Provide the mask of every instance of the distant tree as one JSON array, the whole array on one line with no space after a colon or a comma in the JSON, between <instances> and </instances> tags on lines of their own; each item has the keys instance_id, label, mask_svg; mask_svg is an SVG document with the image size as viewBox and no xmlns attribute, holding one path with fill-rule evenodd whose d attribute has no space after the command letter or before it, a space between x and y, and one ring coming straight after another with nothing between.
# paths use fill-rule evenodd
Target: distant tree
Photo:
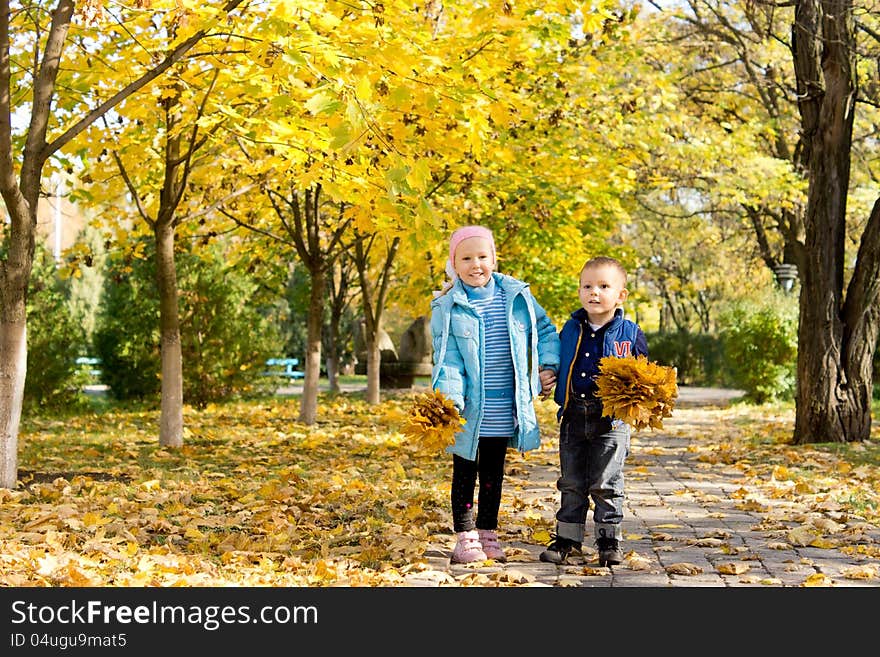
<instances>
[{"instance_id":1,"label":"distant tree","mask_svg":"<svg viewBox=\"0 0 880 657\"><path fill-rule=\"evenodd\" d=\"M100 3L82 3L81 25L75 24L76 0L59 0L50 6L43 2L0 2L0 192L10 220L1 231L3 246L0 256L0 488L16 487L18 438L27 366L27 293L34 257L37 210L45 166L90 126L143 87L157 79L218 27L217 19L236 9L243 0L228 0L219 7L170 5L151 10L149 2L140 2L136 8L122 10L122 16L106 16ZM185 20L186 28L178 38L169 38L169 25ZM162 39L150 53L146 30ZM126 45L137 49L137 55L120 55ZM13 125L13 115L26 124L23 130ZM135 21L146 31L135 37Z\"/></svg>"}]
</instances>

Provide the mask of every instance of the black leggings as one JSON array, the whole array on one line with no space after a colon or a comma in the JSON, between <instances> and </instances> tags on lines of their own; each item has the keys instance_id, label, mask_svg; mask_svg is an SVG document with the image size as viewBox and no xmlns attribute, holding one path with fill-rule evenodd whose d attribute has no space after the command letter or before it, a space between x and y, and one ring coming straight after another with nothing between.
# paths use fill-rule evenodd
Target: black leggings
<instances>
[{"instance_id":1,"label":"black leggings","mask_svg":"<svg viewBox=\"0 0 880 657\"><path fill-rule=\"evenodd\" d=\"M480 437L476 461L471 461L457 455L453 455L453 471L451 493L453 528L456 533L476 529L493 530L497 528L508 439L504 437ZM479 480L478 510L475 523L473 514L474 494L478 476Z\"/></svg>"}]
</instances>

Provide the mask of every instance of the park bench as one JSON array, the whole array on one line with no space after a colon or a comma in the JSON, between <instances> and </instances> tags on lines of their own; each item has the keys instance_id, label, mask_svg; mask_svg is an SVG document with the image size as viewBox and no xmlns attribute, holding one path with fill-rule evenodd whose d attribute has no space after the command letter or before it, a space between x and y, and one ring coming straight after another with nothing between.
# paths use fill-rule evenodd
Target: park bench
<instances>
[{"instance_id":1,"label":"park bench","mask_svg":"<svg viewBox=\"0 0 880 657\"><path fill-rule=\"evenodd\" d=\"M99 367L102 361L98 358L90 357L78 357L75 362L77 366L87 372L91 377L100 377L101 371Z\"/></svg>"},{"instance_id":2,"label":"park bench","mask_svg":"<svg viewBox=\"0 0 880 657\"><path fill-rule=\"evenodd\" d=\"M301 379L304 378L304 373L297 368L299 364L299 360L295 358L269 358L265 364L267 369L261 373L264 376L280 377L291 380Z\"/></svg>"}]
</instances>

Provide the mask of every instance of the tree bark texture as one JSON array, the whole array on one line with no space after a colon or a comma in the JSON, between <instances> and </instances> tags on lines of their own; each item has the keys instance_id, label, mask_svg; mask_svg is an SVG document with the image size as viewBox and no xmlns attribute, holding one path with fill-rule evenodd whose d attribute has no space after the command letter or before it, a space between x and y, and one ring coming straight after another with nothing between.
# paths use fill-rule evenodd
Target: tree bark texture
<instances>
[{"instance_id":1,"label":"tree bark texture","mask_svg":"<svg viewBox=\"0 0 880 657\"><path fill-rule=\"evenodd\" d=\"M845 235L854 112L857 87L855 63L855 33L851 3L845 0L800 0L796 6L793 33L793 52L809 185L805 224L805 242L800 272L801 282L798 344L795 443L862 441L869 438L871 373L869 353L872 357L877 330L863 325L865 313L876 316L876 306L860 287L851 287L845 299L850 311L844 312ZM857 334L864 341L874 332L874 341L854 349L853 340ZM876 261L872 275L876 281Z\"/></svg>"},{"instance_id":2,"label":"tree bark texture","mask_svg":"<svg viewBox=\"0 0 880 657\"><path fill-rule=\"evenodd\" d=\"M298 421L311 426L317 419L317 412L318 386L320 377L324 299L326 285L324 267L320 266L313 270L310 268L311 286L307 324L307 338L304 371L303 391Z\"/></svg>"},{"instance_id":3,"label":"tree bark texture","mask_svg":"<svg viewBox=\"0 0 880 657\"><path fill-rule=\"evenodd\" d=\"M183 446L183 376L178 294L174 252L175 235L171 222L161 221L156 224L155 232L157 267L157 277L160 311L161 368L162 375L160 427L159 444L164 446L177 448Z\"/></svg>"},{"instance_id":4,"label":"tree bark texture","mask_svg":"<svg viewBox=\"0 0 880 657\"><path fill-rule=\"evenodd\" d=\"M379 344L382 320L389 287L389 282L400 241L400 237L394 237L388 245L378 273L378 282L374 283L370 278L370 254L378 236L376 233L369 235L359 235L355 242L355 252L354 257L361 289L362 308L364 317L364 339L367 350L367 380L366 403L373 405L379 404L381 400L381 350Z\"/></svg>"},{"instance_id":5,"label":"tree bark texture","mask_svg":"<svg viewBox=\"0 0 880 657\"><path fill-rule=\"evenodd\" d=\"M18 321L11 322L7 320L7 306L3 305L0 322L0 433L0 484L0 488L15 489L17 482L17 457L18 437L26 371L26 323L23 317ZM1 284L5 289L8 284L4 279Z\"/></svg>"}]
</instances>

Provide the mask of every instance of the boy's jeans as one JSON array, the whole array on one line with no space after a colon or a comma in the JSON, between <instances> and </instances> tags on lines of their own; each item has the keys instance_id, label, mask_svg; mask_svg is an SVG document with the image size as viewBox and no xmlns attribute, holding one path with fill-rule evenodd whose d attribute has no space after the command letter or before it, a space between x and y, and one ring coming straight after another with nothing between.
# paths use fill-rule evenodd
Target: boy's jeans
<instances>
[{"instance_id":1,"label":"boy's jeans","mask_svg":"<svg viewBox=\"0 0 880 657\"><path fill-rule=\"evenodd\" d=\"M561 505L556 515L558 536L582 543L585 535L585 523L591 497L594 503L593 516L596 538L612 538L620 540L622 536L621 523L623 515L624 487L623 465L630 447L630 427L623 422L599 416L602 408L595 403L572 401L562 418L560 426L560 454L561 476L557 481L557 487L561 494Z\"/></svg>"}]
</instances>

